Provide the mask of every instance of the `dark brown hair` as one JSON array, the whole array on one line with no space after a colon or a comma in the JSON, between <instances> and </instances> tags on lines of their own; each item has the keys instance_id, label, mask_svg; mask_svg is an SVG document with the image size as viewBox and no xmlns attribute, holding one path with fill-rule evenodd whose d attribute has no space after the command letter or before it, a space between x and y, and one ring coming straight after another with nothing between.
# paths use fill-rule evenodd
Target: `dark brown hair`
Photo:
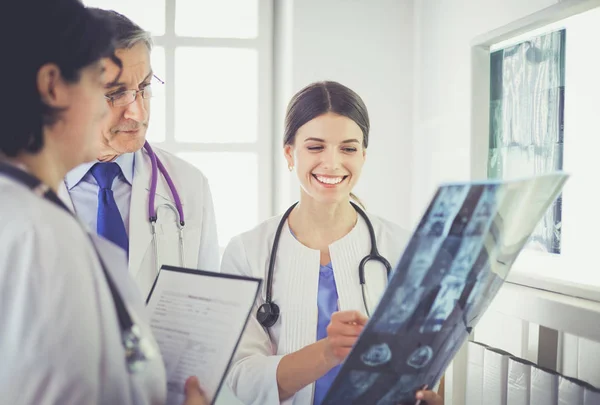
<instances>
[{"instance_id":1,"label":"dark brown hair","mask_svg":"<svg viewBox=\"0 0 600 405\"><path fill-rule=\"evenodd\" d=\"M285 118L284 146L294 144L297 130L311 120L329 112L344 116L355 122L361 129L363 133L363 147L368 148L370 124L367 108L359 95L349 88L337 82L331 81L324 81L310 84L294 95L288 105Z\"/></svg>"},{"instance_id":2,"label":"dark brown hair","mask_svg":"<svg viewBox=\"0 0 600 405\"><path fill-rule=\"evenodd\" d=\"M360 96L349 88L335 81L323 81L313 83L307 86L294 95L288 105L285 118L285 129L283 142L284 146L295 144L297 131L306 123L326 113L334 113L349 118L357 124L363 133L363 148L368 148L370 124L367 108ZM354 194L350 192L350 198L355 201L364 208L364 206Z\"/></svg>"},{"instance_id":3,"label":"dark brown hair","mask_svg":"<svg viewBox=\"0 0 600 405\"><path fill-rule=\"evenodd\" d=\"M113 28L108 22L92 15L79 0L16 0L4 2L0 16L0 41L5 59L0 65L0 79L2 77L5 108L0 109L0 120L3 124L2 133L0 137L0 152L12 158L22 152L37 153L43 148L43 127L55 123L61 110L48 106L42 101L37 86L37 73L44 64L53 63L57 65L64 80L75 84L80 78L81 70L97 62L104 57L109 57L119 66L120 62L114 55Z\"/></svg>"}]
</instances>

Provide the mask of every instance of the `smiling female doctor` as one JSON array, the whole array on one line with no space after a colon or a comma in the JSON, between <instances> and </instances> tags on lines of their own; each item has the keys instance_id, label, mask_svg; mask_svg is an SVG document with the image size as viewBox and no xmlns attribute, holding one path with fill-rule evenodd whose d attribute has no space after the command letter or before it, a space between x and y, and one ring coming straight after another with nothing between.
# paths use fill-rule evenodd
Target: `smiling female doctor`
<instances>
[{"instance_id":1,"label":"smiling female doctor","mask_svg":"<svg viewBox=\"0 0 600 405\"><path fill-rule=\"evenodd\" d=\"M116 78L105 73L109 55L119 65L119 60L113 56L112 31L106 23L90 14L78 0L21 0L2 3L0 7L0 42L4 58L0 66L0 75L3 79L3 102L0 114L0 318L0 403L5 404L73 405L77 404L164 405L166 392L165 369L145 315L143 300L132 280L127 276L125 254L109 243L89 235L56 195L58 186L69 169L94 158L97 131L108 110L104 97L104 85ZM206 405L195 378L186 383L187 405Z\"/></svg>"},{"instance_id":2,"label":"smiling female doctor","mask_svg":"<svg viewBox=\"0 0 600 405\"><path fill-rule=\"evenodd\" d=\"M386 285L387 271L398 262L409 237L405 230L387 221L372 215L366 215L358 206L351 203L351 190L358 181L365 159L369 138L369 120L367 110L359 95L335 81L311 84L294 96L289 104L285 120L284 153L291 172L295 168L301 184L301 199L283 215L268 220L252 230L233 238L223 255L221 271L265 279L265 293L258 301L235 356L227 381L234 392L244 403L257 405L282 403L298 405L320 404L366 321L365 314L373 311ZM432 391L422 391L416 395L430 404L441 404L443 399ZM365 290L361 289L359 267L363 258L371 255L372 259L364 266Z\"/></svg>"}]
</instances>

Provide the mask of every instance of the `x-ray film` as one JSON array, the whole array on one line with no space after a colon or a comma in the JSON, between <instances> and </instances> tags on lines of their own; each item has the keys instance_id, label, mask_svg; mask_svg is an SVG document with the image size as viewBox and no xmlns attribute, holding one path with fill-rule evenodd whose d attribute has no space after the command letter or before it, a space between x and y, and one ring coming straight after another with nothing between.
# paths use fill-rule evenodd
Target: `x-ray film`
<instances>
[{"instance_id":1,"label":"x-ray film","mask_svg":"<svg viewBox=\"0 0 600 405\"><path fill-rule=\"evenodd\" d=\"M511 267L539 222L560 193L568 176L560 172L517 180L444 184L439 187L412 236L400 260L390 278L386 289L376 309L340 370L322 405L379 404L415 404L415 393L425 385L434 387L501 287Z\"/></svg>"}]
</instances>

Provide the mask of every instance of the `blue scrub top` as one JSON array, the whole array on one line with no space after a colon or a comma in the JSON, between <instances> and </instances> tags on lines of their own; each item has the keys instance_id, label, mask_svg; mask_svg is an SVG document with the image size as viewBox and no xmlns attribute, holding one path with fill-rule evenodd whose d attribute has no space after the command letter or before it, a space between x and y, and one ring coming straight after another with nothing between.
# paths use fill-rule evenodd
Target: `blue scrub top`
<instances>
[{"instance_id":1,"label":"blue scrub top","mask_svg":"<svg viewBox=\"0 0 600 405\"><path fill-rule=\"evenodd\" d=\"M318 310L317 335L317 340L327 337L327 333L326 329L330 322L332 314L338 310L338 295L333 272L332 264L320 265L318 292L317 300ZM341 367L341 364L332 369L315 382L314 398L313 405L320 405L324 399L326 394L333 382Z\"/></svg>"},{"instance_id":2,"label":"blue scrub top","mask_svg":"<svg viewBox=\"0 0 600 405\"><path fill-rule=\"evenodd\" d=\"M331 262L326 265L320 265L317 301L318 311L318 319L317 324L316 339L320 340L328 336L326 329L330 322L332 314L338 310L338 295ZM315 382L314 398L313 405L320 405L324 399L327 392L331 386L341 367L341 364L330 370ZM290 227L290 232L295 238L295 235Z\"/></svg>"}]
</instances>

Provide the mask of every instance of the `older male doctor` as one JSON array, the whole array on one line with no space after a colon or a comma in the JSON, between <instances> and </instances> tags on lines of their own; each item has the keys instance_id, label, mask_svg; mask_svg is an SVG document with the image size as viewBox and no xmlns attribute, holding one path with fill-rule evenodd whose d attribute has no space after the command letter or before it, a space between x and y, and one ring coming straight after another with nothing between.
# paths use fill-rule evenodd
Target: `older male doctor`
<instances>
[{"instance_id":1,"label":"older male doctor","mask_svg":"<svg viewBox=\"0 0 600 405\"><path fill-rule=\"evenodd\" d=\"M145 138L150 116L150 101L153 86L162 84L153 73L150 61L152 42L150 34L126 17L114 11L91 9L94 14L113 23L117 29L116 54L123 63L119 84L107 89L105 97L111 109L102 133L97 161L82 165L68 173L59 193L61 197L89 228L128 252L129 271L144 297L148 296L161 264L166 264L219 272L219 251L213 203L207 179L198 169L171 154L146 144ZM227 405L240 403L226 387L219 394L216 404Z\"/></svg>"},{"instance_id":2,"label":"older male doctor","mask_svg":"<svg viewBox=\"0 0 600 405\"><path fill-rule=\"evenodd\" d=\"M118 30L116 55L124 62L119 84L106 90L106 98L111 110L103 130L97 161L79 166L67 174L61 196L90 228L124 249L129 255L129 273L134 278L145 298L149 293L161 264L181 266L219 272L219 252L213 204L207 179L199 170L181 159L157 148L145 147L145 139L150 117L150 99L154 87L163 85L154 74L150 62L152 43L150 34L121 14L112 11L92 9L95 14L112 21ZM151 186L156 179L156 192ZM152 224L151 218L156 216L156 222Z\"/></svg>"}]
</instances>

